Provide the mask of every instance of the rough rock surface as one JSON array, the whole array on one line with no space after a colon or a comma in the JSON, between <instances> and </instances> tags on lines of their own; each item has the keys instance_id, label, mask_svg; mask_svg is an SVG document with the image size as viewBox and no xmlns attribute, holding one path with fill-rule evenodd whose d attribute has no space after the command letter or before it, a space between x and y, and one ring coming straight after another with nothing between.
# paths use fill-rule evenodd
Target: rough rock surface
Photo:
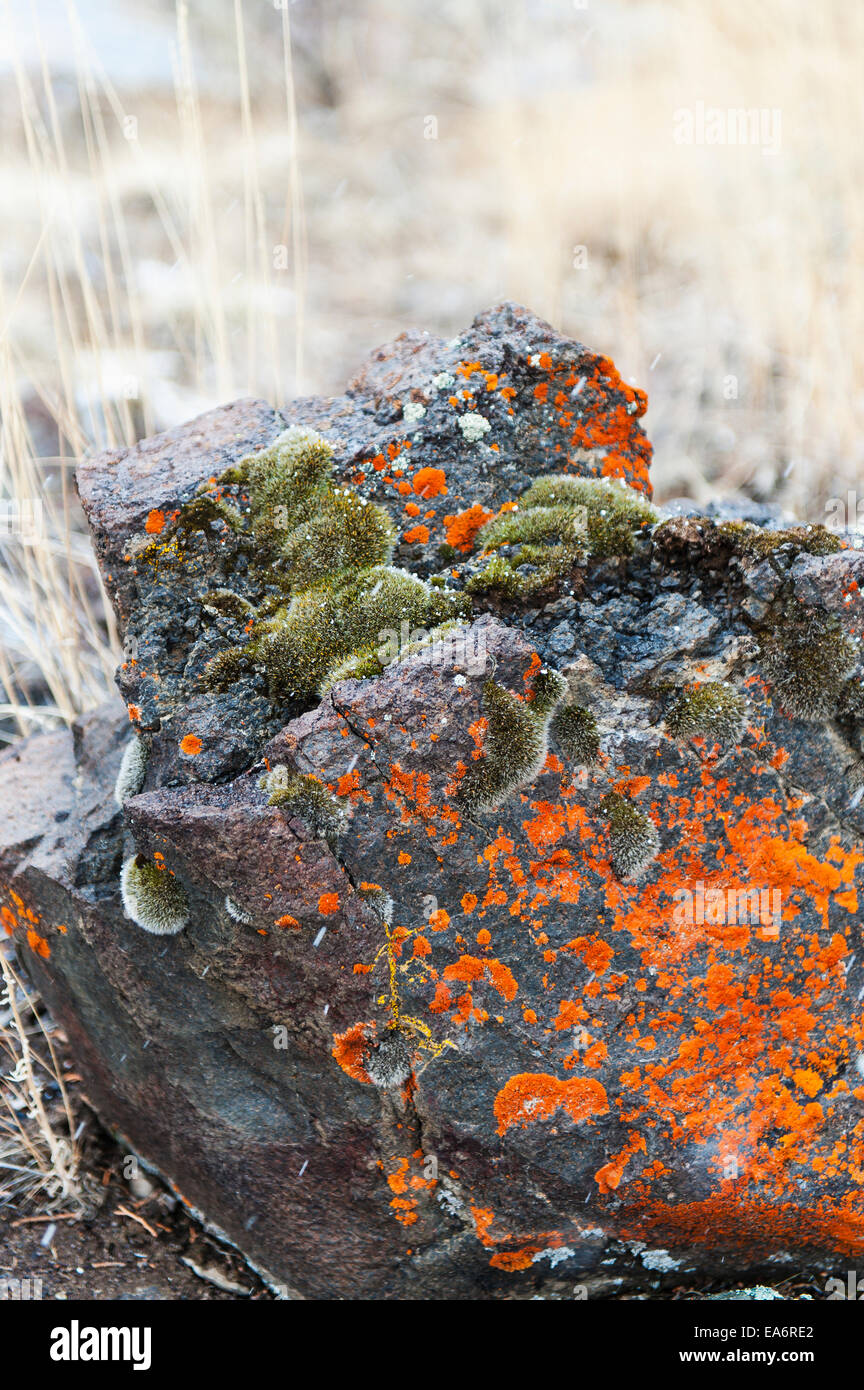
<instances>
[{"instance_id":1,"label":"rough rock surface","mask_svg":"<svg viewBox=\"0 0 864 1390\"><path fill-rule=\"evenodd\" d=\"M95 711L71 731L24 742L0 758L0 884L3 920L72 1041L93 1104L131 1146L291 1296L321 1298L563 1297L743 1272L817 1260L830 1270L864 1245L864 1085L859 891L864 867L859 650L864 556L803 532L755 531L734 518L663 515L637 535L630 553L581 560L563 581L515 599L487 592L450 642L391 663L378 678L339 682L322 700L275 707L255 671L221 694L200 688L205 661L236 638L229 618L207 614L206 594L229 581L241 593L251 568L240 541L216 510L177 548L171 522L234 461L276 438L284 423L264 404L242 402L82 470L78 483L127 647L119 682L127 708ZM517 307L501 306L451 344L408 334L377 354L338 401L295 401L287 419L318 428L335 444L340 480L429 534L403 543L394 561L425 577L445 564L458 587L474 572L473 536L445 518L513 503L537 475L619 476L646 494L649 447L637 422L645 401L608 364ZM567 703L592 711L599 745L582 760L552 717L531 770L488 810L462 792L494 762L516 768L522 749L495 748L489 677L530 720L546 664L564 676ZM189 925L175 936L150 936L125 917L118 886L121 862L134 851L166 864L189 896ZM278 765L320 780L340 806L339 833L326 833L295 808L269 804L261 773ZM113 788L131 722L152 748L143 787L119 809ZM694 730L686 695L722 686L723 719ZM458 422L469 412L491 424L473 440ZM631 814L622 832L609 806Z\"/></svg>"}]
</instances>

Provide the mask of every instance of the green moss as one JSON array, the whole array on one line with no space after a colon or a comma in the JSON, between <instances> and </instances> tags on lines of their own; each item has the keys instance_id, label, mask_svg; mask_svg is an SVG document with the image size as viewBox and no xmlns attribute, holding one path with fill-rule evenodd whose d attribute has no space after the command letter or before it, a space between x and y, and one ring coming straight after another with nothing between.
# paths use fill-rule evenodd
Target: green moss
<instances>
[{"instance_id":1,"label":"green moss","mask_svg":"<svg viewBox=\"0 0 864 1390\"><path fill-rule=\"evenodd\" d=\"M586 551L595 559L629 555L633 551L635 534L656 520L656 512L640 495L628 487L603 480L582 479L568 475L547 475L536 480L521 500L521 506L528 509L565 507L580 517Z\"/></svg>"},{"instance_id":2,"label":"green moss","mask_svg":"<svg viewBox=\"0 0 864 1390\"><path fill-rule=\"evenodd\" d=\"M208 690L223 692L229 690L242 676L250 671L252 663L242 649L233 647L219 653L208 662L202 677L202 682Z\"/></svg>"},{"instance_id":3,"label":"green moss","mask_svg":"<svg viewBox=\"0 0 864 1390\"><path fill-rule=\"evenodd\" d=\"M675 738L684 740L697 736L701 736L724 745L737 743L740 738L744 723L745 701L732 687L716 682L707 682L681 693L666 715L666 727Z\"/></svg>"},{"instance_id":4,"label":"green moss","mask_svg":"<svg viewBox=\"0 0 864 1390\"><path fill-rule=\"evenodd\" d=\"M140 855L134 855L124 863L121 873L121 893L125 913L132 921L149 933L159 935L173 935L183 930L189 919L189 905L187 895L181 884L168 870Z\"/></svg>"},{"instance_id":5,"label":"green moss","mask_svg":"<svg viewBox=\"0 0 864 1390\"><path fill-rule=\"evenodd\" d=\"M857 646L846 635L837 619L790 601L784 603L772 616L772 629L761 638L760 657L763 673L775 691L783 707L790 715L807 720L825 720L837 714L847 688L848 680L858 660Z\"/></svg>"},{"instance_id":6,"label":"green moss","mask_svg":"<svg viewBox=\"0 0 864 1390\"><path fill-rule=\"evenodd\" d=\"M472 575L465 584L465 591L469 594L482 594L496 592L508 598L516 598L525 591L525 583L523 577L519 575L507 559L497 555L492 557L482 570Z\"/></svg>"},{"instance_id":7,"label":"green moss","mask_svg":"<svg viewBox=\"0 0 864 1390\"><path fill-rule=\"evenodd\" d=\"M173 523L171 530L177 536L188 535L193 532L207 530L214 521L222 520L235 532L241 527L241 519L237 509L224 500L205 493L194 498L184 505Z\"/></svg>"},{"instance_id":8,"label":"green moss","mask_svg":"<svg viewBox=\"0 0 864 1390\"><path fill-rule=\"evenodd\" d=\"M508 547L511 553L495 556L486 569L472 576L465 587L472 593L500 592L509 597L525 595L553 586L584 557L605 558L632 554L635 534L657 518L653 508L631 489L601 480L593 480L555 474L537 478L514 509L500 514L477 531L476 543L485 553Z\"/></svg>"},{"instance_id":9,"label":"green moss","mask_svg":"<svg viewBox=\"0 0 864 1390\"><path fill-rule=\"evenodd\" d=\"M325 494L316 514L296 527L280 546L279 563L287 568L291 576L292 588L307 587L389 561L395 540L395 530L387 512L348 490L334 490Z\"/></svg>"},{"instance_id":10,"label":"green moss","mask_svg":"<svg viewBox=\"0 0 864 1390\"><path fill-rule=\"evenodd\" d=\"M338 679L379 675L386 659L378 650L403 623L427 629L470 612L470 598L450 591L442 577L434 586L388 563L395 539L395 529L386 509L368 502L351 490L332 487L332 447L315 432L296 428L285 432L269 448L247 458L222 476L222 484L248 488L248 520L254 542L252 574L261 588L278 584L284 597L269 596L259 608L246 645L217 655L204 670L203 684L223 690L252 662L267 671L270 700L307 699L325 692Z\"/></svg>"},{"instance_id":11,"label":"green moss","mask_svg":"<svg viewBox=\"0 0 864 1390\"><path fill-rule=\"evenodd\" d=\"M378 674L382 664L375 665L375 653L405 621L411 627L434 627L447 618L467 615L470 602L462 595L434 588L408 572L388 566L376 566L363 571L347 583L313 589L297 594L290 604L254 629L247 653L267 670L272 699L302 698L321 693L338 678L337 672L353 675ZM360 664L344 665L354 655Z\"/></svg>"},{"instance_id":12,"label":"green moss","mask_svg":"<svg viewBox=\"0 0 864 1390\"><path fill-rule=\"evenodd\" d=\"M864 723L864 680L859 676L854 676L846 682L842 690L838 703L837 713L839 718Z\"/></svg>"},{"instance_id":13,"label":"green moss","mask_svg":"<svg viewBox=\"0 0 864 1390\"><path fill-rule=\"evenodd\" d=\"M344 824L345 818L344 804L315 776L301 774L282 764L277 764L260 779L259 786L268 794L268 805L281 807L304 821L317 837L332 841L338 836Z\"/></svg>"},{"instance_id":14,"label":"green moss","mask_svg":"<svg viewBox=\"0 0 864 1390\"><path fill-rule=\"evenodd\" d=\"M637 878L656 855L659 845L659 838L652 820L629 800L616 793L610 793L603 798L599 806L600 813L606 822L610 844L612 868L618 877L624 880Z\"/></svg>"},{"instance_id":15,"label":"green moss","mask_svg":"<svg viewBox=\"0 0 864 1390\"><path fill-rule=\"evenodd\" d=\"M581 765L591 765L598 759L600 747L600 740L597 722L594 715L588 708L570 703L564 703L557 709L552 722L552 732L565 755Z\"/></svg>"},{"instance_id":16,"label":"green moss","mask_svg":"<svg viewBox=\"0 0 864 1390\"><path fill-rule=\"evenodd\" d=\"M266 449L244 459L236 470L230 470L220 479L224 483L239 481L248 487L251 524L258 544L270 542L312 517L326 498L330 486L333 452L332 446L315 431L296 426L283 433Z\"/></svg>"},{"instance_id":17,"label":"green moss","mask_svg":"<svg viewBox=\"0 0 864 1390\"><path fill-rule=\"evenodd\" d=\"M844 548L840 538L821 524L797 526L778 530L761 528L749 522L737 521L727 521L716 524L716 534L732 545L738 553L761 559L770 557L782 547L794 547L797 551L819 556L834 553Z\"/></svg>"},{"instance_id":18,"label":"green moss","mask_svg":"<svg viewBox=\"0 0 864 1390\"><path fill-rule=\"evenodd\" d=\"M367 647L350 655L330 668L323 677L320 686L320 694L326 694L335 684L348 679L366 680L381 675L386 668L377 648Z\"/></svg>"},{"instance_id":19,"label":"green moss","mask_svg":"<svg viewBox=\"0 0 864 1390\"><path fill-rule=\"evenodd\" d=\"M509 792L532 781L543 767L548 747L547 732L550 716L566 690L566 682L558 673L544 668L534 677L533 700L522 700L491 679L484 684L482 705L487 724L483 745L483 757L471 763L461 783L458 798L469 814L492 810L500 804Z\"/></svg>"}]
</instances>

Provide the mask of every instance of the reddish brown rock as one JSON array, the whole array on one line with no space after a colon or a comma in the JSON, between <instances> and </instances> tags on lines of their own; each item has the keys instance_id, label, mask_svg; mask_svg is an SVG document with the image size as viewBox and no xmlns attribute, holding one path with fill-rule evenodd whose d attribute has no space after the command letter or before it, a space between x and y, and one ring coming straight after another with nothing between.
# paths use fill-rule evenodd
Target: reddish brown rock
<instances>
[{"instance_id":1,"label":"reddish brown rock","mask_svg":"<svg viewBox=\"0 0 864 1390\"><path fill-rule=\"evenodd\" d=\"M217 528L201 540L188 593L136 563L136 535L123 533L123 592L135 599L128 619L148 653L144 674L121 673L121 689L141 695L137 727L151 733L152 753L143 789L118 809L111 790L129 727L126 711L95 713L71 734L31 741L1 757L0 867L5 921L72 1042L92 1100L107 1121L276 1282L302 1298L572 1297L575 1284L596 1293L810 1263L829 1273L857 1257L864 1237L864 1099L860 932L864 831L859 784L863 554L809 554L804 536L746 544L703 518L640 535L630 556L589 562L572 581L530 603L484 605L442 646L393 662L379 678L338 683L325 699L285 713L258 695L195 695L206 638L194 620L231 547ZM345 463L379 450L397 400L424 398L424 384L460 355L519 380L551 330L512 306L482 317L457 346L411 337L377 355L341 403L296 403L292 416L342 433ZM175 937L149 937L122 914L119 863L134 850L162 858L189 896L189 925ZM806 626L818 680L833 680L840 692L825 718L796 719L772 690L766 651ZM541 709L548 666L595 718L599 752L584 767ZM736 697L729 738L671 734L673 703L711 681ZM339 817L329 828L296 806L269 804L261 775L281 765L332 794ZM518 386L510 458L529 476L560 464L536 453L538 395ZM486 483L450 429L445 441L464 503ZM492 673L513 718L499 743L487 683ZM475 789L521 765L531 770L485 803ZM106 504L93 523L119 538L127 522ZM496 506L518 487L515 475L494 475ZM573 353L552 335L547 350L553 364ZM180 490L191 497L197 483L190 463ZM212 474L212 452L202 455L199 482ZM143 483L135 515L149 515Z\"/></svg>"}]
</instances>

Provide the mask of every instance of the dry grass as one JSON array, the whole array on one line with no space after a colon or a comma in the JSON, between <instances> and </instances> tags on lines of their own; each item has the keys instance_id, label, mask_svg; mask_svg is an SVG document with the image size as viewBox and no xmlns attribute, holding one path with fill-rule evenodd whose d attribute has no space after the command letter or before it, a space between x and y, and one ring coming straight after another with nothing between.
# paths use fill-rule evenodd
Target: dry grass
<instances>
[{"instance_id":1,"label":"dry grass","mask_svg":"<svg viewBox=\"0 0 864 1390\"><path fill-rule=\"evenodd\" d=\"M39 1010L38 1003L15 970L4 950L0 947L0 1079L0 1208L13 1203L19 1212L37 1204L47 1212L75 1205L80 1197L79 1159L73 1115L49 1027Z\"/></svg>"}]
</instances>

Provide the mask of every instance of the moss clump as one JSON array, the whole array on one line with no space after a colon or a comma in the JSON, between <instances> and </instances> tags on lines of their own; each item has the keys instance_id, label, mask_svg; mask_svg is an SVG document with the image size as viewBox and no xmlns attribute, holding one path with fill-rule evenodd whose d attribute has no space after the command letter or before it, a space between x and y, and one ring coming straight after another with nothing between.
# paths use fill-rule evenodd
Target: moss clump
<instances>
[{"instance_id":1,"label":"moss clump","mask_svg":"<svg viewBox=\"0 0 864 1390\"><path fill-rule=\"evenodd\" d=\"M286 538L280 548L278 564L292 576L292 587L296 587L300 576L304 587L331 580L335 577L389 561L395 540L395 530L387 512L348 490L333 490L327 493L315 515L295 528Z\"/></svg>"},{"instance_id":2,"label":"moss clump","mask_svg":"<svg viewBox=\"0 0 864 1390\"><path fill-rule=\"evenodd\" d=\"M656 520L656 511L638 493L625 486L606 481L553 474L538 478L521 499L521 507L528 509L564 507L582 518L585 548L593 558L606 558L630 555L633 551L635 534Z\"/></svg>"},{"instance_id":3,"label":"moss clump","mask_svg":"<svg viewBox=\"0 0 864 1390\"><path fill-rule=\"evenodd\" d=\"M675 738L683 740L700 735L723 745L738 743L744 726L745 701L732 687L716 682L707 682L681 693L666 715L666 727Z\"/></svg>"},{"instance_id":4,"label":"moss clump","mask_svg":"<svg viewBox=\"0 0 864 1390\"><path fill-rule=\"evenodd\" d=\"M482 570L472 575L465 584L465 591L470 594L482 594L492 592L497 592L508 598L515 598L525 591L525 578L517 573L510 561L501 556L494 555Z\"/></svg>"},{"instance_id":5,"label":"moss clump","mask_svg":"<svg viewBox=\"0 0 864 1390\"><path fill-rule=\"evenodd\" d=\"M225 910L233 920L243 925L250 925L253 921L253 917L247 910L243 908L230 896L226 896L224 903Z\"/></svg>"},{"instance_id":6,"label":"moss clump","mask_svg":"<svg viewBox=\"0 0 864 1390\"><path fill-rule=\"evenodd\" d=\"M560 747L569 758L582 765L591 765L598 759L600 747L600 737L596 718L589 708L566 702L557 709L552 722L552 731Z\"/></svg>"},{"instance_id":7,"label":"moss clump","mask_svg":"<svg viewBox=\"0 0 864 1390\"><path fill-rule=\"evenodd\" d=\"M138 793L143 786L150 754L150 748L146 741L140 738L137 734L133 734L126 746L122 757L115 784L114 794L117 804L122 807L126 800Z\"/></svg>"},{"instance_id":8,"label":"moss clump","mask_svg":"<svg viewBox=\"0 0 864 1390\"><path fill-rule=\"evenodd\" d=\"M388 646L388 637L406 621L410 627L434 627L449 618L467 615L471 603L465 596L432 587L416 576L390 566L376 566L339 585L326 585L297 594L289 604L253 630L247 653L267 669L271 699L300 698L323 693L338 677L378 674L382 668L379 648Z\"/></svg>"},{"instance_id":9,"label":"moss clump","mask_svg":"<svg viewBox=\"0 0 864 1390\"><path fill-rule=\"evenodd\" d=\"M202 601L202 606L206 612L214 613L240 621L246 621L255 611L253 605L245 598L228 588L219 588L208 593Z\"/></svg>"},{"instance_id":10,"label":"moss clump","mask_svg":"<svg viewBox=\"0 0 864 1390\"><path fill-rule=\"evenodd\" d=\"M532 781L539 772L545 760L548 747L547 730L552 713L566 691L566 682L558 673L544 668L538 671L534 679L532 700L522 700L491 679L484 684L482 706L487 723L482 757L471 764L460 785L458 799L470 814L492 810L500 804L509 792Z\"/></svg>"},{"instance_id":11,"label":"moss clump","mask_svg":"<svg viewBox=\"0 0 864 1390\"><path fill-rule=\"evenodd\" d=\"M325 502L329 488L333 453L332 446L316 431L294 426L279 436L268 448L248 457L222 475L220 482L226 485L238 484L248 488L250 522L258 546L274 546L298 525L314 516L318 506Z\"/></svg>"},{"instance_id":12,"label":"moss clump","mask_svg":"<svg viewBox=\"0 0 864 1390\"><path fill-rule=\"evenodd\" d=\"M294 427L267 448L224 473L222 484L248 488L248 513L261 585L279 583L284 597L269 596L256 612L247 643L217 655L205 668L202 684L211 689L227 689L251 664L265 668L271 701L302 700L325 693L336 680L379 675L387 659L379 650L403 623L426 628L470 613L470 599L441 584L434 586L388 563L396 535L387 509L370 503L351 490L335 488L331 482L333 448L315 432Z\"/></svg>"},{"instance_id":13,"label":"moss clump","mask_svg":"<svg viewBox=\"0 0 864 1390\"><path fill-rule=\"evenodd\" d=\"M795 717L813 721L831 718L837 713L850 675L858 660L857 646L845 634L837 619L815 610L787 604L783 607L772 632L762 638L760 648L761 668L787 712Z\"/></svg>"},{"instance_id":14,"label":"moss clump","mask_svg":"<svg viewBox=\"0 0 864 1390\"><path fill-rule=\"evenodd\" d=\"M196 531L206 531L214 521L222 521L234 531L240 530L241 519L237 509L224 500L209 494L202 494L190 500L180 511L173 524L173 533L178 536L188 535Z\"/></svg>"},{"instance_id":15,"label":"moss clump","mask_svg":"<svg viewBox=\"0 0 864 1390\"><path fill-rule=\"evenodd\" d=\"M725 521L717 524L716 534L732 546L738 553L759 559L769 558L783 547L818 556L832 554L844 548L842 540L822 524L804 525L777 530L761 528L752 523L740 521Z\"/></svg>"},{"instance_id":16,"label":"moss clump","mask_svg":"<svg viewBox=\"0 0 864 1390\"><path fill-rule=\"evenodd\" d=\"M277 764L260 779L259 785L268 795L268 805L281 807L306 822L316 837L333 841L343 828L345 820L344 806L316 776L300 774L283 764Z\"/></svg>"},{"instance_id":17,"label":"moss clump","mask_svg":"<svg viewBox=\"0 0 864 1390\"><path fill-rule=\"evenodd\" d=\"M632 554L637 531L656 520L655 510L631 489L608 482L554 474L538 478L521 499L516 508L503 512L480 528L475 541L486 553L508 548L507 555L495 555L485 569L471 577L465 588L474 593L498 591L511 598L551 587L585 557L606 558Z\"/></svg>"},{"instance_id":18,"label":"moss clump","mask_svg":"<svg viewBox=\"0 0 864 1390\"><path fill-rule=\"evenodd\" d=\"M189 902L184 888L169 871L140 855L134 855L124 863L121 873L121 892L124 910L128 917L147 932L158 935L173 935L183 930L189 919Z\"/></svg>"},{"instance_id":19,"label":"moss clump","mask_svg":"<svg viewBox=\"0 0 864 1390\"><path fill-rule=\"evenodd\" d=\"M408 1038L397 1025L389 1027L379 1042L368 1049L363 1059L363 1066L372 1083L381 1090L389 1090L403 1085L410 1077L413 1067L413 1058L414 1050Z\"/></svg>"},{"instance_id":20,"label":"moss clump","mask_svg":"<svg viewBox=\"0 0 864 1390\"><path fill-rule=\"evenodd\" d=\"M599 807L600 813L606 821L611 850L612 871L622 880L638 878L656 854L660 844L657 831L649 816L640 810L629 800L616 793L610 793L603 798Z\"/></svg>"}]
</instances>

